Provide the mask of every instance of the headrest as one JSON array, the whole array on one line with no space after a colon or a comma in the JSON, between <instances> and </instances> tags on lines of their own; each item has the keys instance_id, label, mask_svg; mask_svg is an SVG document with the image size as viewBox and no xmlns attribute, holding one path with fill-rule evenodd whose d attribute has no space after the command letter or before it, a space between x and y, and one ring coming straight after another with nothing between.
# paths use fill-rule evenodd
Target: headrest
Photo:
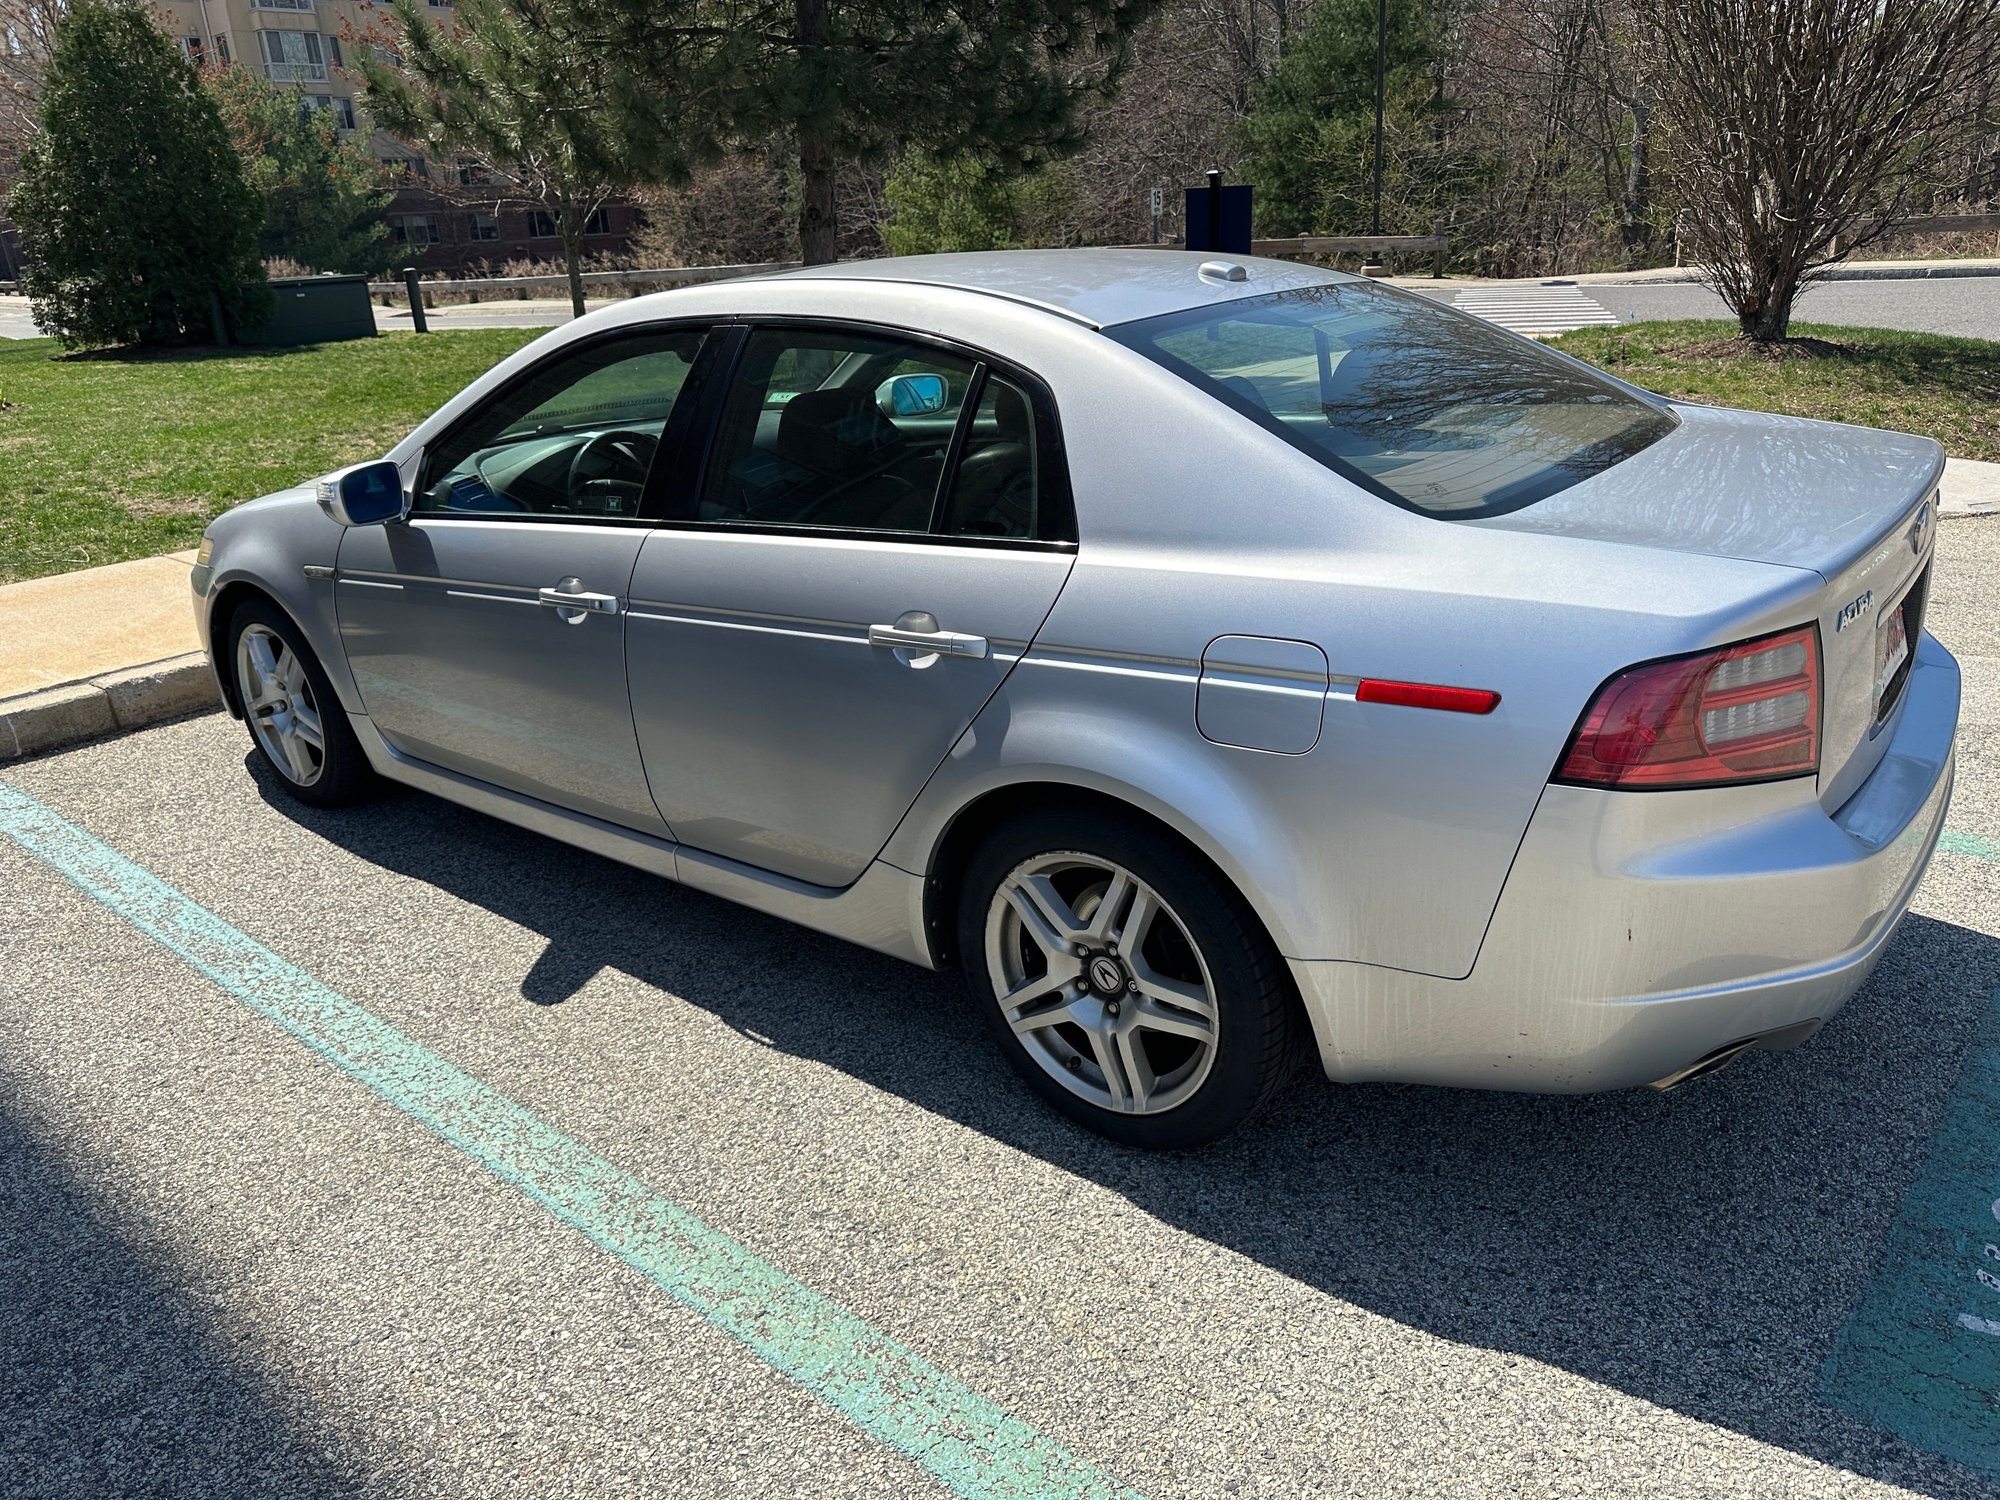
<instances>
[{"instance_id":1,"label":"headrest","mask_svg":"<svg viewBox=\"0 0 2000 1500\"><path fill-rule=\"evenodd\" d=\"M780 460L831 478L844 479L878 468L902 441L900 432L880 412L870 390L829 389L796 394L782 407L776 447Z\"/></svg>"}]
</instances>

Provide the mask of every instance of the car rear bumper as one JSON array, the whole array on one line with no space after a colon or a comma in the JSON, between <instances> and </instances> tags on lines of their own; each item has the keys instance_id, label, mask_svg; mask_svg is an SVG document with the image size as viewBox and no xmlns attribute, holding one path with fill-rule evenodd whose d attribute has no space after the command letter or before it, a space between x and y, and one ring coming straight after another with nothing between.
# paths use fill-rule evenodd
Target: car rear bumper
<instances>
[{"instance_id":1,"label":"car rear bumper","mask_svg":"<svg viewBox=\"0 0 2000 1500\"><path fill-rule=\"evenodd\" d=\"M1723 790L1639 793L1550 785L1536 809L1470 976L1456 981L1353 963L1292 961L1328 1076L1344 1081L1391 1080L1549 1092L1578 1092L1663 1082L1741 1042L1777 1047L1803 1040L1866 981L1908 905L1942 830L1952 784L1960 675L1951 654L1926 634L1881 762L1837 812L1824 812L1805 779Z\"/></svg>"}]
</instances>

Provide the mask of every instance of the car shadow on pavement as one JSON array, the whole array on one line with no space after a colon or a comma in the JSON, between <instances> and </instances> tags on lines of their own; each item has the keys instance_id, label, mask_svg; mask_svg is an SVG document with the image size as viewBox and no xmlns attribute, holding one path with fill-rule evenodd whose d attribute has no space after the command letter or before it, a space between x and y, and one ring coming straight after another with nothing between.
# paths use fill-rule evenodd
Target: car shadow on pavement
<instances>
[{"instance_id":1,"label":"car shadow on pavement","mask_svg":"<svg viewBox=\"0 0 2000 1500\"><path fill-rule=\"evenodd\" d=\"M1679 1092L1550 1097L1386 1085L1336 1087L1308 1076L1238 1136L1195 1154L1153 1155L1112 1145L1058 1120L1008 1073L953 976L933 975L577 851L553 859L546 839L415 793L339 813L314 812L284 798L252 762L267 801L354 855L452 894L546 937L547 949L521 981L526 1000L557 1004L606 967L673 994L774 1048L827 1065L1119 1193L1150 1214L1345 1301L1448 1340L1521 1354L1673 1410L1854 1472L1941 1497L1991 1495L1993 1482L1830 1410L1817 1397L1818 1371L1872 1270L2000 974L2000 940L1922 916L1909 917L1867 988L1804 1050L1752 1056Z\"/></svg>"},{"instance_id":2,"label":"car shadow on pavement","mask_svg":"<svg viewBox=\"0 0 2000 1500\"><path fill-rule=\"evenodd\" d=\"M0 1496L202 1496L225 1500L356 1495L365 1487L365 1467L337 1451L339 1435L304 1432L294 1415L305 1404L288 1402L225 1343L213 1310L186 1289L186 1275L144 1242L142 1229L113 1219L98 1191L79 1179L61 1151L17 1118L6 1078L0 1074L0 1417Z\"/></svg>"}]
</instances>

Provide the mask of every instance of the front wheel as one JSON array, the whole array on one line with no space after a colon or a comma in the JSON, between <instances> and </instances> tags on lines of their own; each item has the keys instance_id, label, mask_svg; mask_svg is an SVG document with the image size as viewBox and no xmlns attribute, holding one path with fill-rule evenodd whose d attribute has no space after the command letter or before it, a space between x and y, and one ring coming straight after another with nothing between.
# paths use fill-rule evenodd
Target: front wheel
<instances>
[{"instance_id":1,"label":"front wheel","mask_svg":"<svg viewBox=\"0 0 2000 1500\"><path fill-rule=\"evenodd\" d=\"M252 599L237 610L229 626L229 654L238 700L258 753L292 796L313 806L334 807L360 799L374 789L375 777L330 683L296 624L275 603Z\"/></svg>"},{"instance_id":2,"label":"front wheel","mask_svg":"<svg viewBox=\"0 0 2000 1500\"><path fill-rule=\"evenodd\" d=\"M1282 962L1245 902L1217 873L1161 831L1103 814L1048 812L1013 820L990 835L971 860L957 916L960 950L976 1000L1009 1060L1038 1094L1067 1116L1106 1136L1134 1145L1166 1149L1203 1144L1233 1130L1279 1088L1293 1057L1294 1003Z\"/></svg>"}]
</instances>

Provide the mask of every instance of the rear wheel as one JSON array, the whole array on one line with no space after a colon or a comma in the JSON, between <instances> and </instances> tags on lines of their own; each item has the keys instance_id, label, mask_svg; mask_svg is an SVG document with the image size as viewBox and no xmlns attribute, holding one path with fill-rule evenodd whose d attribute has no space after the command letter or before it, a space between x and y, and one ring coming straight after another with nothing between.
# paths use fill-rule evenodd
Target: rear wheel
<instances>
[{"instance_id":1,"label":"rear wheel","mask_svg":"<svg viewBox=\"0 0 2000 1500\"><path fill-rule=\"evenodd\" d=\"M971 861L960 902L958 943L977 1002L1014 1067L1041 1096L1075 1121L1128 1144L1169 1149L1202 1144L1233 1130L1276 1090L1290 1070L1294 1006L1281 961L1240 895L1163 832L1105 815L1047 812L1012 821L988 837Z\"/></svg>"},{"instance_id":2,"label":"rear wheel","mask_svg":"<svg viewBox=\"0 0 2000 1500\"><path fill-rule=\"evenodd\" d=\"M229 653L238 699L257 751L293 797L314 806L333 807L359 799L374 789L375 777L325 674L294 622L269 600L251 600L238 609L230 622Z\"/></svg>"}]
</instances>

